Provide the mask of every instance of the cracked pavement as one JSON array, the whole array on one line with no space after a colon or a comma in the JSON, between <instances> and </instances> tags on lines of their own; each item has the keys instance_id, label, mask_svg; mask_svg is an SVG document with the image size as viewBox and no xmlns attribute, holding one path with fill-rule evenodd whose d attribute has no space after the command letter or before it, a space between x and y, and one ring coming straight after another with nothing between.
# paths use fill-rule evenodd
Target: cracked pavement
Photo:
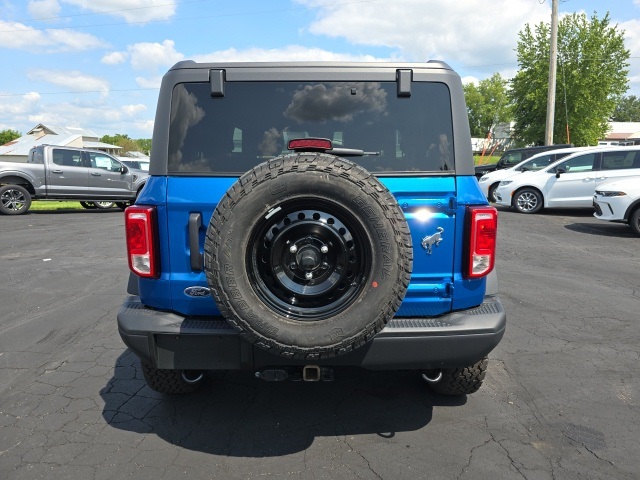
<instances>
[{"instance_id":1,"label":"cracked pavement","mask_svg":"<svg viewBox=\"0 0 640 480\"><path fill-rule=\"evenodd\" d=\"M127 277L122 213L115 210L31 214L17 217L0 216L0 305L0 479L257 479L265 477L289 479L637 479L640 471L640 376L634 372L639 360L640 273L639 241L626 226L599 222L586 211L553 211L531 216L501 209L499 218L498 261L501 294L509 324L502 342L491 355L485 385L477 394L457 399L433 395L416 374L409 372L365 372L355 369L337 370L334 383L269 383L254 379L252 372L214 372L195 395L163 396L146 387L137 358L128 351L117 334L116 314L125 296Z\"/></svg>"}]
</instances>

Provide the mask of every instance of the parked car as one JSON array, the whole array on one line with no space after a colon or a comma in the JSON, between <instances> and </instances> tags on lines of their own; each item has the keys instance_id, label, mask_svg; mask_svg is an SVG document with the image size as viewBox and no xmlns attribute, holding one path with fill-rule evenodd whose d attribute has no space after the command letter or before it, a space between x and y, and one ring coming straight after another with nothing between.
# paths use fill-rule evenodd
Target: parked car
<instances>
[{"instance_id":1,"label":"parked car","mask_svg":"<svg viewBox=\"0 0 640 480\"><path fill-rule=\"evenodd\" d=\"M478 179L488 172L512 167L529 158L539 153L546 151L573 147L573 144L559 144L555 145L539 146L512 149L505 151L496 164L475 165L475 174Z\"/></svg>"},{"instance_id":2,"label":"parked car","mask_svg":"<svg viewBox=\"0 0 640 480\"><path fill-rule=\"evenodd\" d=\"M595 190L605 182L620 178L640 176L640 147L594 147L586 151L572 154L537 172L523 172L501 181L495 192L496 202L501 205L512 207L522 213L537 213L543 208L564 207L592 207Z\"/></svg>"},{"instance_id":3,"label":"parked car","mask_svg":"<svg viewBox=\"0 0 640 480\"><path fill-rule=\"evenodd\" d=\"M474 172L467 112L460 76L444 63L198 63L187 61L176 64L163 78L156 112L149 182L135 204L124 211L130 277L128 293L117 316L119 332L125 344L140 358L143 375L151 388L164 393L188 392L197 388L207 370L250 370L261 380L332 380L335 366L356 366L369 369L413 370L438 394L471 395L481 387L487 368L487 357L505 333L506 315L498 296L494 269L497 213L480 191Z\"/></svg>"},{"instance_id":4,"label":"parked car","mask_svg":"<svg viewBox=\"0 0 640 480\"><path fill-rule=\"evenodd\" d=\"M127 157L118 157L119 161L130 168L137 170L143 171L144 172L148 172L150 163L149 160L139 159L134 159Z\"/></svg>"},{"instance_id":5,"label":"parked car","mask_svg":"<svg viewBox=\"0 0 640 480\"><path fill-rule=\"evenodd\" d=\"M572 153L584 150L593 147L573 147L571 148L563 148L544 152L536 154L527 160L525 160L513 167L496 170L484 174L479 180L480 187L483 192L490 202L495 202L495 191L498 186L500 181L516 173L527 171L537 171Z\"/></svg>"},{"instance_id":6,"label":"parked car","mask_svg":"<svg viewBox=\"0 0 640 480\"><path fill-rule=\"evenodd\" d=\"M124 207L134 201L146 182L148 174L140 171L134 172L113 157L101 151L79 148L41 145L30 150L27 163L0 162L0 213L15 215L26 213L30 207L32 200L73 200L84 202L87 208L111 207L108 203L115 202ZM108 202L100 205L95 202Z\"/></svg>"},{"instance_id":7,"label":"parked car","mask_svg":"<svg viewBox=\"0 0 640 480\"><path fill-rule=\"evenodd\" d=\"M614 222L627 223L635 234L640 236L640 178L634 177L605 183L596 188L593 203L595 210L594 216L600 220Z\"/></svg>"}]
</instances>

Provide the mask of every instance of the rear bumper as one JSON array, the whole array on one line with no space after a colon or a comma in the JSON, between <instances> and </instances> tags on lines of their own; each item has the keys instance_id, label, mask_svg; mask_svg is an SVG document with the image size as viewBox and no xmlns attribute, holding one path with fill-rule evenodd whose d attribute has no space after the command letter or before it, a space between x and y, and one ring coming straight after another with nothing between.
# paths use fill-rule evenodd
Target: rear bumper
<instances>
[{"instance_id":1,"label":"rear bumper","mask_svg":"<svg viewBox=\"0 0 640 480\"><path fill-rule=\"evenodd\" d=\"M394 318L372 341L355 351L341 356L306 362L315 365L338 366L358 366L371 369L424 369L469 366L481 360L498 344L505 332L506 315L498 296L485 297L485 302L476 308L431 318ZM172 313L153 310L144 307L138 296L130 296L124 302L117 316L119 332L125 344L140 358L161 369L254 370L269 366L291 366L305 364L300 360L291 360L265 352L246 341L221 317L205 318L188 318Z\"/></svg>"}]
</instances>

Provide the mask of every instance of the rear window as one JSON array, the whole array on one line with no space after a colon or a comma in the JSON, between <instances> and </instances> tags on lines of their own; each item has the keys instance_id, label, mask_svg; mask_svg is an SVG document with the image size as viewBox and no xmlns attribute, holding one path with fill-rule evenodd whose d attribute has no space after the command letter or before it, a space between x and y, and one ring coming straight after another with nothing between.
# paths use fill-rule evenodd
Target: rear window
<instances>
[{"instance_id":1,"label":"rear window","mask_svg":"<svg viewBox=\"0 0 640 480\"><path fill-rule=\"evenodd\" d=\"M398 97L396 82L226 82L224 98L212 98L209 83L188 83L175 86L172 97L169 142L168 169L171 174L241 174L258 164L287 152L288 140L298 138L326 138L331 140L334 148L359 149L371 154L349 158L374 173L454 172L454 162L450 94L446 85L439 83L413 82L410 97Z\"/></svg>"},{"instance_id":2,"label":"rear window","mask_svg":"<svg viewBox=\"0 0 640 480\"><path fill-rule=\"evenodd\" d=\"M603 152L601 170L612 170L623 169L640 168L640 152L636 151L615 151L611 152Z\"/></svg>"}]
</instances>

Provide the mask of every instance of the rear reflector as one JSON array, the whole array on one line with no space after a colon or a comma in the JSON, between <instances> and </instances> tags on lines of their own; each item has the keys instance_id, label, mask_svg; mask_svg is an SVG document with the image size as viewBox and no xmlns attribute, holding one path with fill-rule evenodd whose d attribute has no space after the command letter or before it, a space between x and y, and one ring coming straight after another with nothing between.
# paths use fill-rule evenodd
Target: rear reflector
<instances>
[{"instance_id":1,"label":"rear reflector","mask_svg":"<svg viewBox=\"0 0 640 480\"><path fill-rule=\"evenodd\" d=\"M464 275L468 278L480 278L486 276L493 270L495 262L496 241L497 229L497 210L493 207L484 207L467 207L467 238L469 242L468 250L467 267Z\"/></svg>"},{"instance_id":2,"label":"rear reflector","mask_svg":"<svg viewBox=\"0 0 640 480\"><path fill-rule=\"evenodd\" d=\"M315 138L304 138L302 139L293 139L289 141L288 146L288 150L299 151L326 151L332 149L332 143L329 139Z\"/></svg>"},{"instance_id":3,"label":"rear reflector","mask_svg":"<svg viewBox=\"0 0 640 480\"><path fill-rule=\"evenodd\" d=\"M160 275L157 266L156 243L156 222L155 207L132 206L125 209L125 225L128 261L130 270L138 276L148 278L156 278Z\"/></svg>"}]
</instances>

